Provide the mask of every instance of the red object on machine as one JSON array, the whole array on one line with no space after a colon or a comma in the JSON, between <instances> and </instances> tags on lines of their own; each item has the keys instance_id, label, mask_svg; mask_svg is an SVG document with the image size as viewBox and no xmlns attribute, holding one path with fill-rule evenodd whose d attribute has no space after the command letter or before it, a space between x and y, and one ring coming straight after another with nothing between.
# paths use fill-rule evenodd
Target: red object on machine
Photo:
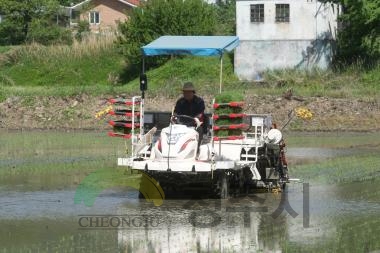
<instances>
[{"instance_id":1,"label":"red object on machine","mask_svg":"<svg viewBox=\"0 0 380 253\"><path fill-rule=\"evenodd\" d=\"M128 139L132 138L134 134L138 137L136 129L140 128L140 133L142 124L140 121L143 113L143 100L139 97L136 96L131 99L121 98L112 98L107 101L112 104L114 108L107 113L114 116L120 116L116 119L108 121L109 125L113 126L113 131L108 132L108 136L115 137L119 137L123 138Z\"/></svg>"},{"instance_id":2,"label":"red object on machine","mask_svg":"<svg viewBox=\"0 0 380 253\"><path fill-rule=\"evenodd\" d=\"M108 136L115 137L119 137L127 139L130 139L132 135L133 134L125 134L110 132L108 132Z\"/></svg>"},{"instance_id":3,"label":"red object on machine","mask_svg":"<svg viewBox=\"0 0 380 253\"><path fill-rule=\"evenodd\" d=\"M129 121L115 121L111 120L110 122L109 120L109 124L112 126L119 127L132 128L132 123ZM138 123L134 123L135 127L140 127L140 124Z\"/></svg>"},{"instance_id":4,"label":"red object on machine","mask_svg":"<svg viewBox=\"0 0 380 253\"><path fill-rule=\"evenodd\" d=\"M119 116L123 116L132 117L133 112L132 114L131 110L113 110L109 112L110 115ZM140 116L140 113L139 112L135 112L135 116Z\"/></svg>"},{"instance_id":5,"label":"red object on machine","mask_svg":"<svg viewBox=\"0 0 380 253\"><path fill-rule=\"evenodd\" d=\"M111 98L113 99L109 99L109 103L114 104L119 104L132 106L130 105L139 105L140 103L140 101L135 101L133 104L133 101L129 99L115 98L117 99Z\"/></svg>"},{"instance_id":6,"label":"red object on machine","mask_svg":"<svg viewBox=\"0 0 380 253\"><path fill-rule=\"evenodd\" d=\"M213 139L214 141L225 140L239 140L244 139L244 136L233 136L219 137L215 136Z\"/></svg>"},{"instance_id":7,"label":"red object on machine","mask_svg":"<svg viewBox=\"0 0 380 253\"><path fill-rule=\"evenodd\" d=\"M248 125L246 124L233 124L231 125L215 126L213 126L213 130L215 131L222 130L228 130L243 129L248 127Z\"/></svg>"},{"instance_id":8,"label":"red object on machine","mask_svg":"<svg viewBox=\"0 0 380 253\"><path fill-rule=\"evenodd\" d=\"M244 102L231 102L227 103L214 103L213 106L214 109L219 108L221 106L239 107L242 107L244 104Z\"/></svg>"},{"instance_id":9,"label":"red object on machine","mask_svg":"<svg viewBox=\"0 0 380 253\"><path fill-rule=\"evenodd\" d=\"M217 115L213 115L213 119L215 120L223 118L242 118L246 117L246 114L237 114L231 113L233 114Z\"/></svg>"}]
</instances>

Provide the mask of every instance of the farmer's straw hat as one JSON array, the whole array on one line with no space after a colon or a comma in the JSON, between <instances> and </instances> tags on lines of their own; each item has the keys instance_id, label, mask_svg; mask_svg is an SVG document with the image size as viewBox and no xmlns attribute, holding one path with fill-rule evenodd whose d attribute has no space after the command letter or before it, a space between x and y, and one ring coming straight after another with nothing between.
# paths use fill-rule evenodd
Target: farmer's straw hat
<instances>
[{"instance_id":1,"label":"farmer's straw hat","mask_svg":"<svg viewBox=\"0 0 380 253\"><path fill-rule=\"evenodd\" d=\"M184 82L183 89L181 90L186 91L194 91L195 93L195 88L193 84L194 83L188 82L186 82L185 84Z\"/></svg>"}]
</instances>

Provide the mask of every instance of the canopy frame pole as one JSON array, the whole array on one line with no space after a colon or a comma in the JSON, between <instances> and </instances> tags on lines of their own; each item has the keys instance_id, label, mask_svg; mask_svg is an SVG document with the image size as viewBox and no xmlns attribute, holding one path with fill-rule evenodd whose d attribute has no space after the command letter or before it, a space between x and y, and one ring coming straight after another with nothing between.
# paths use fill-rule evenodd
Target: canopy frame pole
<instances>
[{"instance_id":1,"label":"canopy frame pole","mask_svg":"<svg viewBox=\"0 0 380 253\"><path fill-rule=\"evenodd\" d=\"M145 58L143 55L142 60L142 74L146 73L145 72Z\"/></svg>"},{"instance_id":2,"label":"canopy frame pole","mask_svg":"<svg viewBox=\"0 0 380 253\"><path fill-rule=\"evenodd\" d=\"M220 59L220 73L219 88L219 93L222 93L222 86L223 70L223 54L221 54Z\"/></svg>"},{"instance_id":3,"label":"canopy frame pole","mask_svg":"<svg viewBox=\"0 0 380 253\"><path fill-rule=\"evenodd\" d=\"M142 74L145 74L145 57L143 54L142 61ZM141 96L143 101L145 98L145 90L141 90L142 94Z\"/></svg>"},{"instance_id":4,"label":"canopy frame pole","mask_svg":"<svg viewBox=\"0 0 380 253\"><path fill-rule=\"evenodd\" d=\"M144 134L144 118L145 102L144 104L145 96L145 90L142 90L140 106L140 122L139 120L140 126L140 138L142 138ZM145 74L145 57L143 54L142 61L142 74Z\"/></svg>"}]
</instances>

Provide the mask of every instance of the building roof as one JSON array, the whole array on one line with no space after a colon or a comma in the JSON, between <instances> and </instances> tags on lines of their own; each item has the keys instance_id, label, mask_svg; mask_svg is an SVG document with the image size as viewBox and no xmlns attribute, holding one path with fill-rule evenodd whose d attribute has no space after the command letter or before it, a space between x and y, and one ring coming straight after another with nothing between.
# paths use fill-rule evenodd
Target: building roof
<instances>
[{"instance_id":1,"label":"building roof","mask_svg":"<svg viewBox=\"0 0 380 253\"><path fill-rule=\"evenodd\" d=\"M137 7L139 3L139 0L115 0L129 6L133 7ZM68 7L66 8L73 9L78 9L82 8L84 4L91 2L93 0L87 0L83 1L77 4L70 7Z\"/></svg>"}]
</instances>

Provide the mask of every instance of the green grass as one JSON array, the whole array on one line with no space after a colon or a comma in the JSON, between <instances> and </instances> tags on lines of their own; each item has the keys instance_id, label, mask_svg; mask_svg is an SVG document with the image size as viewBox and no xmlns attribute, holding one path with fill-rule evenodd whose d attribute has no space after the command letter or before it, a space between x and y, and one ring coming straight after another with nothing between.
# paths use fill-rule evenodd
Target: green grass
<instances>
[{"instance_id":1,"label":"green grass","mask_svg":"<svg viewBox=\"0 0 380 253\"><path fill-rule=\"evenodd\" d=\"M4 53L10 50L11 48L11 46L0 46L0 54L3 53Z\"/></svg>"},{"instance_id":2,"label":"green grass","mask_svg":"<svg viewBox=\"0 0 380 253\"><path fill-rule=\"evenodd\" d=\"M330 159L326 159L317 164L316 163L296 166L291 168L291 173L293 177L300 178L304 181L308 182L308 181L325 184L338 183L344 183L373 180L380 175L378 164L380 164L380 158L377 153L373 152L365 155L344 156Z\"/></svg>"},{"instance_id":3,"label":"green grass","mask_svg":"<svg viewBox=\"0 0 380 253\"><path fill-rule=\"evenodd\" d=\"M360 66L352 66L340 71L312 69L311 71L291 69L272 71L268 71L264 73L264 78L266 81L268 87L263 89L272 94L271 90L275 89L286 90L292 88L295 95L308 96L325 96L339 98L347 98L356 97L358 98L379 97L380 87L380 64L379 64L370 70L366 70Z\"/></svg>"},{"instance_id":4,"label":"green grass","mask_svg":"<svg viewBox=\"0 0 380 253\"><path fill-rule=\"evenodd\" d=\"M109 172L110 177L116 173L123 174L125 168L117 167L117 157L126 157L126 151L125 140L118 138L112 138L107 136L106 132L80 132L32 131L28 132L14 131L0 131L0 142L2 147L0 150L0 185L5 187L10 186L18 186L26 188L30 191L39 190L51 190L71 188L76 188L89 173L97 171Z\"/></svg>"},{"instance_id":5,"label":"green grass","mask_svg":"<svg viewBox=\"0 0 380 253\"><path fill-rule=\"evenodd\" d=\"M305 147L328 148L344 148L367 147L375 147L380 148L380 137L378 133L344 133L340 132L322 133L317 133L311 132L309 133L291 132L285 134L286 144L290 147Z\"/></svg>"},{"instance_id":6,"label":"green grass","mask_svg":"<svg viewBox=\"0 0 380 253\"><path fill-rule=\"evenodd\" d=\"M39 172L54 171L61 172L68 170L95 169L102 169L111 165L116 165L116 158L120 156L125 156L125 142L121 139L108 137L106 132L77 132L73 133L69 132L43 131L42 132L36 131L27 132L15 131L0 131L2 147L0 151L0 174L17 174L27 172Z\"/></svg>"},{"instance_id":7,"label":"green grass","mask_svg":"<svg viewBox=\"0 0 380 253\"><path fill-rule=\"evenodd\" d=\"M122 148L125 142L121 139L108 137L106 132L78 131L74 133L69 132L49 131L12 131L0 130L1 140L0 160L11 159L36 158L46 156L53 158L56 156L65 156L69 157L74 156L86 156L91 155L103 157L116 154L118 148Z\"/></svg>"},{"instance_id":8,"label":"green grass","mask_svg":"<svg viewBox=\"0 0 380 253\"><path fill-rule=\"evenodd\" d=\"M118 75L114 72L123 67L123 61L115 50L106 50L98 55L89 56L85 56L81 59L70 59L69 57L65 59L58 59L51 61L41 62L37 64L32 61L34 60L22 62L1 70L0 75L2 80L5 85L14 86L12 85L29 86L55 86L55 88L71 85L78 87L89 85L108 85L108 75Z\"/></svg>"},{"instance_id":9,"label":"green grass","mask_svg":"<svg viewBox=\"0 0 380 253\"><path fill-rule=\"evenodd\" d=\"M333 217L330 217L330 225L334 230L333 234L328 232L319 238L318 235L314 236L311 235L309 239L306 234L307 241L299 243L290 241L283 249L283 252L301 253L306 252L313 253L336 252L376 252L380 246L380 242L378 239L379 227L380 223L376 214L368 215L369 214L364 215L352 214L348 215L337 212ZM313 229L312 225L310 229Z\"/></svg>"},{"instance_id":10,"label":"green grass","mask_svg":"<svg viewBox=\"0 0 380 253\"><path fill-rule=\"evenodd\" d=\"M222 103L237 102L245 100L241 92L236 92L230 91L232 92L222 92L222 93L215 96L215 102L218 103Z\"/></svg>"},{"instance_id":11,"label":"green grass","mask_svg":"<svg viewBox=\"0 0 380 253\"><path fill-rule=\"evenodd\" d=\"M380 148L380 138L378 133L343 133L339 132L321 133L314 133L290 132L285 135L286 143L288 147L307 148L321 148L341 150L348 154L328 159L320 158L316 164L315 160L298 165L289 167L293 178L300 178L304 181L309 181L317 183L340 183L371 180L379 175L380 171L378 165L380 162L380 157L377 155Z\"/></svg>"},{"instance_id":12,"label":"green grass","mask_svg":"<svg viewBox=\"0 0 380 253\"><path fill-rule=\"evenodd\" d=\"M82 86L75 86L71 85L65 86L50 86L46 85L36 86L22 86L18 85L12 86L2 86L0 83L0 101L4 100L8 97L14 96L29 97L41 97L45 96L62 97L67 97L74 96L80 94L87 94L97 96L107 94L115 95L119 95L122 93L131 93L125 86L118 86L98 84ZM136 92L132 93L136 94Z\"/></svg>"}]
</instances>

